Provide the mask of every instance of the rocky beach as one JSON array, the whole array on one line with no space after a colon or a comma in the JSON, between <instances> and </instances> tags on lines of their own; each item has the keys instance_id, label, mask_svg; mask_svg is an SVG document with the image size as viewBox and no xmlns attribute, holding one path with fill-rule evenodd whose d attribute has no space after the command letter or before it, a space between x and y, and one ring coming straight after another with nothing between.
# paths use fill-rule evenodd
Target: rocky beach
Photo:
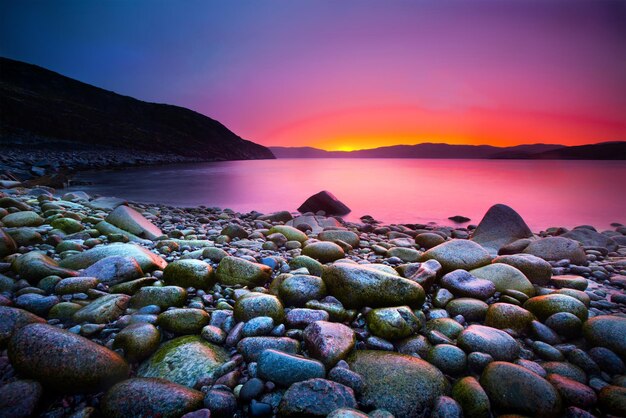
<instances>
[{"instance_id":1,"label":"rocky beach","mask_svg":"<svg viewBox=\"0 0 626 418\"><path fill-rule=\"evenodd\" d=\"M595 417L626 416L626 227L614 223L612 230L600 231L589 225L532 232L513 208L495 204L478 224L458 228L429 224L382 224L365 215L357 224L329 215L348 209L327 192L314 196L301 206L302 213L237 213L227 209L204 207L185 208L132 202L78 192L62 193L46 187L26 188L22 183L3 180L0 199L0 416L10 417L322 417L452 417L535 416Z\"/></svg>"}]
</instances>

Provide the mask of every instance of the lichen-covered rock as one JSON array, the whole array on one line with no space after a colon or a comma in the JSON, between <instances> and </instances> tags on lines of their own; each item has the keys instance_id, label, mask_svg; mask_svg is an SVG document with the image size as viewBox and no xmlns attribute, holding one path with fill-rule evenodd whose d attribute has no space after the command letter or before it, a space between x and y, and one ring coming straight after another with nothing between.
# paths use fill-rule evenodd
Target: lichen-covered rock
<instances>
[{"instance_id":1,"label":"lichen-covered rock","mask_svg":"<svg viewBox=\"0 0 626 418\"><path fill-rule=\"evenodd\" d=\"M148 357L158 348L161 337L161 333L154 325L147 323L136 323L129 325L120 331L115 337L113 344L113 349L122 349L125 358L131 362L138 362Z\"/></svg>"},{"instance_id":2,"label":"lichen-covered rock","mask_svg":"<svg viewBox=\"0 0 626 418\"><path fill-rule=\"evenodd\" d=\"M173 306L175 307L179 307L183 305L187 297L187 293L185 289L177 286L165 286L161 287L155 286L146 286L140 288L132 297L130 300L130 307L135 308L139 308L150 305L157 305L162 309L166 309Z\"/></svg>"},{"instance_id":3,"label":"lichen-covered rock","mask_svg":"<svg viewBox=\"0 0 626 418\"><path fill-rule=\"evenodd\" d=\"M277 323L281 323L284 318L284 310L281 301L275 296L262 293L250 292L237 299L234 308L234 315L236 320L244 322L256 317L264 316L272 318Z\"/></svg>"}]
</instances>

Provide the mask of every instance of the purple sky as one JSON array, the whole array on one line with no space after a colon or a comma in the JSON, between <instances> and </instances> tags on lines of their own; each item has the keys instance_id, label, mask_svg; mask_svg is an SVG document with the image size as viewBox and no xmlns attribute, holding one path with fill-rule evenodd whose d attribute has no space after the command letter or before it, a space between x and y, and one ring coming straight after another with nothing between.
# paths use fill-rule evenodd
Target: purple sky
<instances>
[{"instance_id":1,"label":"purple sky","mask_svg":"<svg viewBox=\"0 0 626 418\"><path fill-rule=\"evenodd\" d=\"M82 81L145 100L177 104L218 119L241 136L266 145L309 145L332 149L356 149L398 143L434 142L510 144L540 142L577 144L626 139L626 1L587 0L507 1L378 1L356 0L330 1L167 1L145 0L123 1L0 1L0 54L46 67Z\"/></svg>"}]
</instances>

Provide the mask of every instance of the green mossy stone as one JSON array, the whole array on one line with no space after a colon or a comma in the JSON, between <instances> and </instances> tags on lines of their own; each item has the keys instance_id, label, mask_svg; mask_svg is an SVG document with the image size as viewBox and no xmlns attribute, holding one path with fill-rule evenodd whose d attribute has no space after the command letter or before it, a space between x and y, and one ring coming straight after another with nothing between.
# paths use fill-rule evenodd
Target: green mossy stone
<instances>
[{"instance_id":1,"label":"green mossy stone","mask_svg":"<svg viewBox=\"0 0 626 418\"><path fill-rule=\"evenodd\" d=\"M523 307L534 314L539 320L544 321L553 314L561 312L568 312L574 314L582 321L586 321L588 317L588 311L586 306L579 300L567 295L561 294L549 294L531 298L526 302L524 303Z\"/></svg>"},{"instance_id":2,"label":"green mossy stone","mask_svg":"<svg viewBox=\"0 0 626 418\"><path fill-rule=\"evenodd\" d=\"M244 322L256 317L263 316L271 317L277 324L282 323L284 316L284 309L282 303L276 296L255 292L251 292L237 299L234 306L234 316L237 321L242 321Z\"/></svg>"},{"instance_id":3,"label":"green mossy stone","mask_svg":"<svg viewBox=\"0 0 626 418\"><path fill-rule=\"evenodd\" d=\"M185 288L207 289L211 287L215 284L216 279L211 266L203 261L191 259L178 260L168 264L163 273L163 282L168 285L179 286Z\"/></svg>"},{"instance_id":4,"label":"green mossy stone","mask_svg":"<svg viewBox=\"0 0 626 418\"><path fill-rule=\"evenodd\" d=\"M157 305L162 309L166 309L170 307L181 307L185 302L187 298L187 293L185 289L177 286L146 286L139 289L132 297L130 301L130 307L137 309L149 305Z\"/></svg>"},{"instance_id":5,"label":"green mossy stone","mask_svg":"<svg viewBox=\"0 0 626 418\"><path fill-rule=\"evenodd\" d=\"M158 324L165 330L179 335L194 334L199 334L203 327L209 323L210 317L208 313L200 309L187 308L183 309L176 309L165 311L158 316Z\"/></svg>"},{"instance_id":6,"label":"green mossy stone","mask_svg":"<svg viewBox=\"0 0 626 418\"><path fill-rule=\"evenodd\" d=\"M296 228L290 226L284 225L276 225L269 230L268 235L276 233L281 233L286 237L288 241L297 241L302 243L308 239L308 236L303 232Z\"/></svg>"},{"instance_id":7,"label":"green mossy stone","mask_svg":"<svg viewBox=\"0 0 626 418\"><path fill-rule=\"evenodd\" d=\"M367 325L372 333L376 336L384 339L393 340L405 338L419 331L421 323L408 306L373 309L367 313L366 318Z\"/></svg>"},{"instance_id":8,"label":"green mossy stone","mask_svg":"<svg viewBox=\"0 0 626 418\"><path fill-rule=\"evenodd\" d=\"M460 239L452 239L434 247L422 254L421 260L424 261L431 259L437 260L441 265L444 273L452 271L457 269L472 270L491 263L492 258L488 251L478 244L472 241Z\"/></svg>"},{"instance_id":9,"label":"green mossy stone","mask_svg":"<svg viewBox=\"0 0 626 418\"><path fill-rule=\"evenodd\" d=\"M489 398L479 382L473 377L469 376L463 378L456 382L452 389L452 396L462 407L464 416L480 418L489 418L491 415L491 407Z\"/></svg>"},{"instance_id":10,"label":"green mossy stone","mask_svg":"<svg viewBox=\"0 0 626 418\"><path fill-rule=\"evenodd\" d=\"M150 356L159 346L161 338L161 332L154 325L147 323L137 323L129 325L120 331L115 337L113 344L113 349L122 349L124 356L128 361L133 363L141 361Z\"/></svg>"},{"instance_id":11,"label":"green mossy stone","mask_svg":"<svg viewBox=\"0 0 626 418\"><path fill-rule=\"evenodd\" d=\"M271 280L272 269L268 266L261 264L252 262L239 258L231 256L227 256L222 259L219 264L217 270L217 279L219 283L226 285L239 285L253 287L265 284Z\"/></svg>"},{"instance_id":12,"label":"green mossy stone","mask_svg":"<svg viewBox=\"0 0 626 418\"><path fill-rule=\"evenodd\" d=\"M78 221L74 219L68 218L57 218L49 224L54 228L59 229L66 233L71 234L79 232L83 230L84 226Z\"/></svg>"}]
</instances>

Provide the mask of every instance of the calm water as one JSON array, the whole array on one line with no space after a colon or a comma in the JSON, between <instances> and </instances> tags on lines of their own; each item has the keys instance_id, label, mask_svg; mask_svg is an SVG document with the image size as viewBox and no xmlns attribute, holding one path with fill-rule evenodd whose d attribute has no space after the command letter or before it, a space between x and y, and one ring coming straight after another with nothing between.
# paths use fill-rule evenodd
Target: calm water
<instances>
[{"instance_id":1,"label":"calm water","mask_svg":"<svg viewBox=\"0 0 626 418\"><path fill-rule=\"evenodd\" d=\"M322 190L329 190L353 210L347 219L356 220L365 213L387 223L424 223L432 221L442 224L450 224L446 217L459 214L478 222L487 209L494 203L505 203L517 210L534 231L553 226L570 227L581 224L591 224L599 228L608 228L611 222L626 223L626 161L532 161L389 159L282 159L274 160L242 161L159 166L81 173L77 179L93 182L91 186L80 186L73 189L108 196L115 196L141 202L156 202L184 207L202 205L229 208L241 212L255 210L265 213L284 209L293 211L309 196Z\"/></svg>"}]
</instances>

